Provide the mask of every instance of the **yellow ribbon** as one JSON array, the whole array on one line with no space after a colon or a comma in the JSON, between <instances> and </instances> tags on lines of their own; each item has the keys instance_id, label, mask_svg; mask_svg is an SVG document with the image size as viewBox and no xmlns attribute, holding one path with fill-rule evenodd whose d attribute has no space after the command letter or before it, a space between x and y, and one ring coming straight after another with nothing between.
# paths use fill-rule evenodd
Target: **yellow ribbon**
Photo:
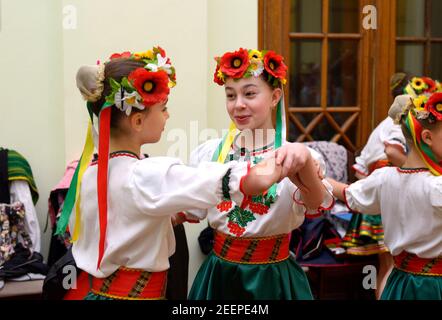
<instances>
[{"instance_id":1,"label":"yellow ribbon","mask_svg":"<svg viewBox=\"0 0 442 320\"><path fill-rule=\"evenodd\" d=\"M231 122L225 141L223 145L220 153L218 157L217 162L222 163L224 163L226 158L233 143L236 133L236 127L234 123L235 122Z\"/></svg>"},{"instance_id":2,"label":"yellow ribbon","mask_svg":"<svg viewBox=\"0 0 442 320\"><path fill-rule=\"evenodd\" d=\"M78 165L79 165L79 174L77 182L76 191L76 199L77 199L75 208L76 208L75 222L73 234L72 238L72 242L77 242L80 231L80 219L81 215L80 210L80 190L82 178L85 171L89 165L91 161L93 155L94 149L93 137L92 132L92 123L90 119L89 121L87 132L86 140L83 151L81 161Z\"/></svg>"}]
</instances>

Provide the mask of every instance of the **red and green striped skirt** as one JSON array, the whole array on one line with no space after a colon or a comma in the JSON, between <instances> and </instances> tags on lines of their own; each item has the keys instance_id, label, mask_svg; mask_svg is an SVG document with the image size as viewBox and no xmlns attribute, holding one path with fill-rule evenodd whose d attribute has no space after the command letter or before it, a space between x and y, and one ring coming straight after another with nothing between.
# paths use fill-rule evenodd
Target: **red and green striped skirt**
<instances>
[{"instance_id":1,"label":"red and green striped skirt","mask_svg":"<svg viewBox=\"0 0 442 320\"><path fill-rule=\"evenodd\" d=\"M313 300L307 277L303 270L289 254L289 236L285 235L261 238L237 238L216 232L214 248L201 267L195 279L189 295L189 300Z\"/></svg>"},{"instance_id":2,"label":"red and green striped skirt","mask_svg":"<svg viewBox=\"0 0 442 320\"><path fill-rule=\"evenodd\" d=\"M385 288L381 297L382 300L442 300L442 257L438 257L433 259L426 259L420 258L415 255L403 251L400 255L394 257L395 267L389 277Z\"/></svg>"}]
</instances>

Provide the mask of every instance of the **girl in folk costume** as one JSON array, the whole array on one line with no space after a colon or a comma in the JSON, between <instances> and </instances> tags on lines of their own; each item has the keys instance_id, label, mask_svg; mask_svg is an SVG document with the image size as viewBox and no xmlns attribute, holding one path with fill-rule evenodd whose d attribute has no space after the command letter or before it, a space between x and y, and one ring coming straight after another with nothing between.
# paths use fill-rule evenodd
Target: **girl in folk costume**
<instances>
[{"instance_id":1,"label":"girl in folk costume","mask_svg":"<svg viewBox=\"0 0 442 320\"><path fill-rule=\"evenodd\" d=\"M304 145L285 142L285 122L282 86L285 82L287 68L281 56L272 51L247 50L242 48L235 52L229 52L216 59L217 63L214 80L217 84L225 86L227 111L232 121L229 132L222 140L218 139L208 141L200 146L192 153L190 161L192 166L209 161L224 163L235 161L248 161L255 165L267 158L275 149L287 156L283 171L289 175L277 184L272 185L264 194L246 198L239 202L226 192L222 201L208 210L188 210L187 217L194 219L203 219L207 216L210 226L216 231L213 250L200 268L189 295L190 299L313 299L306 276L289 253L289 233L303 223L306 207L314 211L322 205L328 207L333 203L332 195L321 182L316 165L310 152ZM272 111L276 111L276 132L273 126Z\"/></svg>"},{"instance_id":2,"label":"girl in folk costume","mask_svg":"<svg viewBox=\"0 0 442 320\"><path fill-rule=\"evenodd\" d=\"M377 254L379 261L379 270L377 278L377 283L376 298L379 299L381 295L389 274L394 266L393 259L384 243L384 232L380 214L376 215L356 215L352 217L346 234L343 239L342 245L347 248L347 253L351 255L364 256ZM399 125L395 124L391 117L387 117L374 129L361 153L353 167L356 172L356 178L361 179L365 178L370 174L377 169L387 166L392 166L401 167L406 160L407 150L405 138ZM399 73L394 75L391 80L391 93L395 99L392 108L402 108L410 102L410 97L415 97L417 94L426 92L430 93L436 90L435 82L429 78L418 78Z\"/></svg>"},{"instance_id":3,"label":"girl in folk costume","mask_svg":"<svg viewBox=\"0 0 442 320\"><path fill-rule=\"evenodd\" d=\"M260 194L281 178L282 165L267 168L268 162L257 168L248 169L248 164L235 162L226 164L206 163L196 168L184 166L179 159L163 157L140 158L140 149L143 144L158 142L169 116L166 105L170 88L175 85L175 71L162 48L156 47L145 52L132 54L128 52L112 55L109 61L102 65L80 67L77 76L77 84L86 101L91 120L83 153L69 190L58 226L58 232L63 233L67 226L71 211L75 209L75 221L71 221L73 240L72 254L78 267L83 271L79 286L89 289L85 299L164 299L169 258L174 253L175 247L171 218L174 213L187 209L204 209L216 205L226 196L241 202L246 194ZM98 161L89 165L94 148L93 141L98 134ZM99 132L94 131L94 116L98 116ZM258 173L264 166L267 170L265 175ZM284 161L284 154L280 154L277 161Z\"/></svg>"},{"instance_id":4,"label":"girl in folk costume","mask_svg":"<svg viewBox=\"0 0 442 320\"><path fill-rule=\"evenodd\" d=\"M410 150L407 159L402 168L387 167L376 170L368 177L348 186L331 180L336 196L346 201L347 205L354 211L369 214L381 212L384 229L385 243L394 258L394 268L388 279L381 298L388 300L419 299L442 299L442 142L442 93L435 93L429 97L417 97L404 108L392 108L389 113L401 126Z\"/></svg>"}]
</instances>

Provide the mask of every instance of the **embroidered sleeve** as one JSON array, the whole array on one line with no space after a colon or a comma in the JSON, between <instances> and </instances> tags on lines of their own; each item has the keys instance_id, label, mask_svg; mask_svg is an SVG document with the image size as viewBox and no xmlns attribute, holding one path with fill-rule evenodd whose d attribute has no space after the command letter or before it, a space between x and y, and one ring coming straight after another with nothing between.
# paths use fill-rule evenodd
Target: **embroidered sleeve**
<instances>
[{"instance_id":1,"label":"embroidered sleeve","mask_svg":"<svg viewBox=\"0 0 442 320\"><path fill-rule=\"evenodd\" d=\"M206 142L200 145L191 152L189 160L189 166L193 167L197 167L201 162L206 161L211 161L212 156L217 146L219 145L220 139L214 139ZM206 218L208 213L208 209L191 209L185 211L186 216L190 219L199 219L201 220Z\"/></svg>"},{"instance_id":2,"label":"embroidered sleeve","mask_svg":"<svg viewBox=\"0 0 442 320\"><path fill-rule=\"evenodd\" d=\"M389 168L383 168L381 169L375 170L372 174L367 177L352 184L344 190L344 195L346 204L351 211L359 213L369 214L376 215L380 214L380 195L383 178L384 174Z\"/></svg>"},{"instance_id":3,"label":"embroidered sleeve","mask_svg":"<svg viewBox=\"0 0 442 320\"><path fill-rule=\"evenodd\" d=\"M142 212L155 215L167 215L191 209L207 209L216 206L223 198L222 180L225 176L229 174L229 182L230 194L233 200L242 201L243 196L240 190L240 180L247 172L247 163L232 162L227 164L220 164L212 162L203 162L196 168L185 166L178 159L162 157L144 159L137 162L132 175L128 182L128 188L136 205Z\"/></svg>"},{"instance_id":4,"label":"embroidered sleeve","mask_svg":"<svg viewBox=\"0 0 442 320\"><path fill-rule=\"evenodd\" d=\"M326 190L323 201L320 206L320 207L315 210L306 208L301 195L298 187L296 189L293 195L294 207L293 205L294 210L300 210L295 206L302 207L303 212L306 216L311 218L320 215L323 211L332 209L335 203L335 200L333 196L333 188L327 180L323 179L322 182Z\"/></svg>"}]
</instances>

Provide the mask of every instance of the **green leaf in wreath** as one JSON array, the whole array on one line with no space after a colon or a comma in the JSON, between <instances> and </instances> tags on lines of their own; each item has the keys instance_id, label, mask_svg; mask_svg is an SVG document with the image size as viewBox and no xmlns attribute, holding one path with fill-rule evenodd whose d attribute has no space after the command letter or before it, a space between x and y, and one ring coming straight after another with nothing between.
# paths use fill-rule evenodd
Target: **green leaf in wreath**
<instances>
[{"instance_id":1,"label":"green leaf in wreath","mask_svg":"<svg viewBox=\"0 0 442 320\"><path fill-rule=\"evenodd\" d=\"M112 78L110 78L109 81L112 91L115 92L119 90L120 90L121 86L120 83L119 83Z\"/></svg>"}]
</instances>

